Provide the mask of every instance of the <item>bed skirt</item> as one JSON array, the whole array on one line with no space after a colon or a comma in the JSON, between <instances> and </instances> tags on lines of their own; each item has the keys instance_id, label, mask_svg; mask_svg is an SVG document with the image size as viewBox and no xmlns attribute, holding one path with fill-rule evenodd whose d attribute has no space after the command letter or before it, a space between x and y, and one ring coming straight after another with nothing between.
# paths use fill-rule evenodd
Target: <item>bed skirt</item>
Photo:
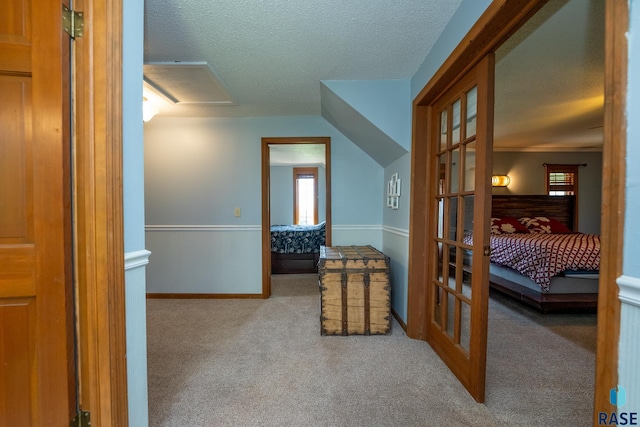
<instances>
[{"instance_id":1,"label":"bed skirt","mask_svg":"<svg viewBox=\"0 0 640 427\"><path fill-rule=\"evenodd\" d=\"M271 252L271 274L294 274L315 273L319 272L317 268L319 259L319 253L310 253L296 254Z\"/></svg>"}]
</instances>

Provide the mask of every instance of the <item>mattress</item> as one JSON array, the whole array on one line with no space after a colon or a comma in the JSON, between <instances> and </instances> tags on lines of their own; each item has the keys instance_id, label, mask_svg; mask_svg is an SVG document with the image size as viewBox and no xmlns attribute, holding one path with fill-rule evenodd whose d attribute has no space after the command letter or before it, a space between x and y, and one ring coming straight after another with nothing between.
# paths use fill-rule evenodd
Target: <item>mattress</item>
<instances>
[{"instance_id":1,"label":"mattress","mask_svg":"<svg viewBox=\"0 0 640 427\"><path fill-rule=\"evenodd\" d=\"M597 293L598 289L599 277L596 271L568 271L552 277L549 279L548 290L543 293L554 294L568 294ZM519 273L511 268L492 263L490 265L490 275L499 277L521 285L538 293L542 292L542 288L530 278Z\"/></svg>"},{"instance_id":2,"label":"mattress","mask_svg":"<svg viewBox=\"0 0 640 427\"><path fill-rule=\"evenodd\" d=\"M600 241L598 235L578 233L559 234L509 233L505 234L490 235L491 249L490 262L496 264L511 268L530 279L545 291L549 291L552 278L562 274L567 271L589 271L598 273L600 260ZM464 238L464 243L473 245L472 233L468 233Z\"/></svg>"}]
</instances>

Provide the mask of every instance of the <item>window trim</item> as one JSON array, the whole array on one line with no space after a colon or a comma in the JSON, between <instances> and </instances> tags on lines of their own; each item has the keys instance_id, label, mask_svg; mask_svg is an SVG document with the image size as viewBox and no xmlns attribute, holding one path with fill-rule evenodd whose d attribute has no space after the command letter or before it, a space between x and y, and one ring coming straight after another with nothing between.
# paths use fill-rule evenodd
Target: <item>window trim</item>
<instances>
[{"instance_id":1,"label":"window trim","mask_svg":"<svg viewBox=\"0 0 640 427\"><path fill-rule=\"evenodd\" d=\"M545 171L545 190L547 195L551 195L551 191L554 191L553 187L550 183L550 173L569 173L573 174L573 183L570 190L559 190L561 191L572 192L574 197L574 230L578 230L578 201L579 193L578 188L579 176L578 171L580 166L586 166L586 164L550 164L544 163Z\"/></svg>"},{"instance_id":2,"label":"window trim","mask_svg":"<svg viewBox=\"0 0 640 427\"><path fill-rule=\"evenodd\" d=\"M571 191L577 198L578 194L578 170L580 165L570 164L545 164L545 185L546 193L549 195L552 190L553 192L553 185L551 185L550 175L553 173L573 174L574 179L570 189L560 190L558 191Z\"/></svg>"}]
</instances>

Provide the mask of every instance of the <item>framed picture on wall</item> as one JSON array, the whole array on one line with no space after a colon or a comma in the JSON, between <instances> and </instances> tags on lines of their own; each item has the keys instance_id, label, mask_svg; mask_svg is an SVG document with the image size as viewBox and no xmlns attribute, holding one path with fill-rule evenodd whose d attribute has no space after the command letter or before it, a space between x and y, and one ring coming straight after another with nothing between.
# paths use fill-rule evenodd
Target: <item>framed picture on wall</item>
<instances>
[{"instance_id":1,"label":"framed picture on wall","mask_svg":"<svg viewBox=\"0 0 640 427\"><path fill-rule=\"evenodd\" d=\"M401 179L398 178L398 173L394 173L389 180L386 185L386 206L392 209L399 209L399 198L401 190Z\"/></svg>"},{"instance_id":2,"label":"framed picture on wall","mask_svg":"<svg viewBox=\"0 0 640 427\"><path fill-rule=\"evenodd\" d=\"M401 179L397 179L395 182L394 190L393 188L394 193L393 195L398 197L400 196L401 188Z\"/></svg>"}]
</instances>

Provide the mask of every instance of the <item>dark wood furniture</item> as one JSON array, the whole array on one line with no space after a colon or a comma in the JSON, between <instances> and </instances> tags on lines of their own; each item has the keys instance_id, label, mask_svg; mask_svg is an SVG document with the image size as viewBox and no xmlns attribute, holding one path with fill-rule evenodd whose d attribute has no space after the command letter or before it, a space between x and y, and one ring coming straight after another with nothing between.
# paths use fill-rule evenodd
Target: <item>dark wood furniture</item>
<instances>
[{"instance_id":1,"label":"dark wood furniture","mask_svg":"<svg viewBox=\"0 0 640 427\"><path fill-rule=\"evenodd\" d=\"M271 252L271 274L294 274L315 273L319 272L317 268L319 259L319 253L312 253L296 254Z\"/></svg>"}]
</instances>

